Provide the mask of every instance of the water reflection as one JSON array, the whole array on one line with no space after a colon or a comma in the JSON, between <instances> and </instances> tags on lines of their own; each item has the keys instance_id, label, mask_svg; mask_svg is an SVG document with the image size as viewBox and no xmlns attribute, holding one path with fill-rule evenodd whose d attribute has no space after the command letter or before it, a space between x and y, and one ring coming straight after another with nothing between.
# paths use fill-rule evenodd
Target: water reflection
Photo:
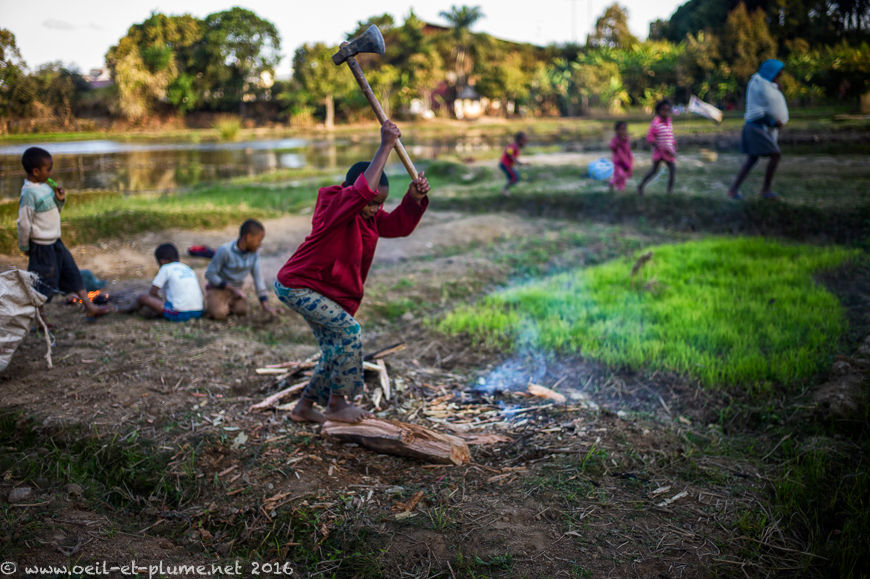
<instances>
[{"instance_id":1,"label":"water reflection","mask_svg":"<svg viewBox=\"0 0 870 579\"><path fill-rule=\"evenodd\" d=\"M98 189L130 192L163 191L238 176L252 176L283 168L309 168L340 171L354 162L369 158L377 143L371 138L348 137L316 139L270 139L254 141L215 143L180 143L176 142L136 143L102 140L22 144L0 146L0 199L15 198L19 195L24 176L20 163L21 154L31 145L43 146L54 155L54 178L69 190ZM466 154L501 145L502 136L468 136L424 140L407 139L407 147L415 159L432 159L446 153Z\"/></svg>"}]
</instances>

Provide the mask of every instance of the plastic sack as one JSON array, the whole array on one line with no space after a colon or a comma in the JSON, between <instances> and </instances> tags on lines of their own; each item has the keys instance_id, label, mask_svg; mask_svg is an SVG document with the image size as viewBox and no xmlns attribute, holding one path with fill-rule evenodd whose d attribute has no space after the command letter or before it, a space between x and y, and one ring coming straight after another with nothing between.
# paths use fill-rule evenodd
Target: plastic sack
<instances>
[{"instance_id":1,"label":"plastic sack","mask_svg":"<svg viewBox=\"0 0 870 579\"><path fill-rule=\"evenodd\" d=\"M612 161L606 158L600 158L590 163L588 167L588 176L595 180L600 181L608 180L613 176L614 168Z\"/></svg>"},{"instance_id":2,"label":"plastic sack","mask_svg":"<svg viewBox=\"0 0 870 579\"><path fill-rule=\"evenodd\" d=\"M784 124L788 123L789 115L787 104L783 94L775 83L766 80L757 74L751 78L747 88L746 101L746 112L745 117L748 122L768 115Z\"/></svg>"},{"instance_id":3,"label":"plastic sack","mask_svg":"<svg viewBox=\"0 0 870 579\"><path fill-rule=\"evenodd\" d=\"M711 104L707 103L692 95L689 102L687 109L688 112L693 113L718 123L722 122L723 115L721 110Z\"/></svg>"},{"instance_id":4,"label":"plastic sack","mask_svg":"<svg viewBox=\"0 0 870 579\"><path fill-rule=\"evenodd\" d=\"M32 321L36 315L38 307L45 303L47 298L33 288L34 274L17 269L0 272L0 371L4 370L9 365L12 356L30 329Z\"/></svg>"},{"instance_id":5,"label":"plastic sack","mask_svg":"<svg viewBox=\"0 0 870 579\"><path fill-rule=\"evenodd\" d=\"M774 83L770 83L771 87L767 88L767 102L769 114L775 119L783 123L783 125L787 124L789 120L789 113L784 94L778 88Z\"/></svg>"}]
</instances>

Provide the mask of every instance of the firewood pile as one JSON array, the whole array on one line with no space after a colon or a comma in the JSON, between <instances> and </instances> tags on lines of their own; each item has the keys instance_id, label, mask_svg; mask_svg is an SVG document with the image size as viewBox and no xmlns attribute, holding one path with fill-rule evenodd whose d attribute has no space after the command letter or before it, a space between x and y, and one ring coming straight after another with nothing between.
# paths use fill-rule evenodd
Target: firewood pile
<instances>
[{"instance_id":1,"label":"firewood pile","mask_svg":"<svg viewBox=\"0 0 870 579\"><path fill-rule=\"evenodd\" d=\"M460 464L469 462L468 445L486 445L514 442L517 434L531 427L538 428L551 420L548 413L560 409L569 410L566 397L553 389L530 383L526 392L509 392L510 405L503 400L475 397L457 391L461 389L460 378L442 372L433 379L433 369L403 369L402 375L391 375L386 358L407 348L403 342L369 353L364 358L366 388L361 400L356 402L377 416L354 424L328 421L321 427L321 433L340 440L354 442L378 452L418 458L432 462L448 464ZM255 369L258 375L273 377L263 390L271 394L249 407L250 412L290 412L306 386L320 354L304 360L278 363ZM450 384L432 384L446 381Z\"/></svg>"}]
</instances>

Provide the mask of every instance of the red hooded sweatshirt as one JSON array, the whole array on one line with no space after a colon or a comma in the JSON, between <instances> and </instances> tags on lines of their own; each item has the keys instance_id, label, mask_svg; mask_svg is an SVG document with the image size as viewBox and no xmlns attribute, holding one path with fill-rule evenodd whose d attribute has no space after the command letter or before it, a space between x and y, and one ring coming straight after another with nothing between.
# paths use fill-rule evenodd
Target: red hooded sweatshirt
<instances>
[{"instance_id":1,"label":"red hooded sweatshirt","mask_svg":"<svg viewBox=\"0 0 870 579\"><path fill-rule=\"evenodd\" d=\"M312 231L278 273L277 280L286 287L311 289L336 302L351 315L355 315L363 296L363 288L374 254L379 237L393 238L407 236L415 229L428 205L428 196L419 203L407 193L397 208L391 212L380 210L370 219L364 219L359 212L378 194L370 189L364 175L360 175L353 185L320 188L312 220Z\"/></svg>"}]
</instances>

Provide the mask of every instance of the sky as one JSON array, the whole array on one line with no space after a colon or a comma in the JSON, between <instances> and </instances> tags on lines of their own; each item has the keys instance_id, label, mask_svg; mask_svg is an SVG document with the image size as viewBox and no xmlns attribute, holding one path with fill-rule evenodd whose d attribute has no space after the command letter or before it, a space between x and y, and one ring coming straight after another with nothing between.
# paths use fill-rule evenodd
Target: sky
<instances>
[{"instance_id":1,"label":"sky","mask_svg":"<svg viewBox=\"0 0 870 579\"><path fill-rule=\"evenodd\" d=\"M106 51L121 38L132 24L142 22L154 11L170 14L188 13L200 17L236 6L241 6L274 23L279 30L284 55L277 72L282 79L290 76L293 50L301 44L319 41L338 44L357 22L378 14L391 13L400 24L411 9L424 21L445 24L438 14L454 4L479 5L485 17L472 28L508 40L544 45L575 40L584 42L596 19L613 0L447 0L442 2L403 0L381 0L377 2L338 0L301 1L289 0L40 0L35 6L21 0L0 0L0 26L13 32L24 60L32 70L47 62L60 61L84 72L102 67ZM621 0L620 4L628 8L630 28L635 35L645 39L650 22L658 18L667 19L684 0Z\"/></svg>"}]
</instances>

